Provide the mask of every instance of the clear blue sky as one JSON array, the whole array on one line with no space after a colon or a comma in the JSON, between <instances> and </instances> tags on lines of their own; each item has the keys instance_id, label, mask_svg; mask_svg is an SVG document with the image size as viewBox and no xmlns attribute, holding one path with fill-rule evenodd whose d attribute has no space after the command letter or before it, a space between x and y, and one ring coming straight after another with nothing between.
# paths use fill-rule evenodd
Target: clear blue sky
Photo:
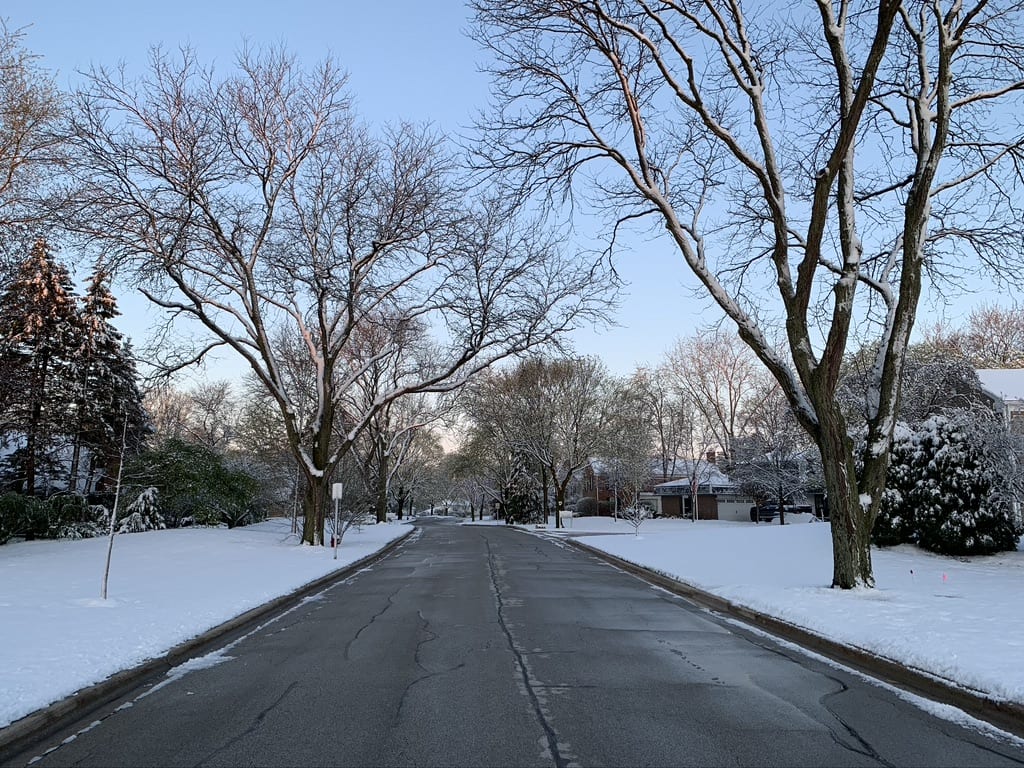
<instances>
[{"instance_id":1,"label":"clear blue sky","mask_svg":"<svg viewBox=\"0 0 1024 768\"><path fill-rule=\"evenodd\" d=\"M398 119L429 122L453 134L467 128L475 110L487 104L488 78L476 70L483 54L464 33L469 15L461 0L296 0L280 3L227 0L181 0L175 3L146 3L104 0L7 0L0 11L12 28L27 27L25 42L64 87L76 82L76 72L93 64L113 65L123 60L131 72L144 68L149 47L157 43L171 49L189 43L203 61L228 70L244 40L254 44L282 43L310 65L330 53L350 73L350 86L363 119L378 124ZM664 242L635 242L632 250L615 262L628 286L622 307L614 316L620 327L580 332L573 337L579 353L599 355L615 373L628 374L636 364L655 364L675 339L721 317L720 312L686 286L696 285L679 256ZM130 288L121 287L117 294L125 315L120 325L139 345L144 339L146 318L141 298L129 296ZM953 322L961 321L972 306L990 297L973 294L946 313Z\"/></svg>"},{"instance_id":2,"label":"clear blue sky","mask_svg":"<svg viewBox=\"0 0 1024 768\"><path fill-rule=\"evenodd\" d=\"M432 122L440 129L457 134L468 126L476 109L487 104L488 78L477 70L483 54L464 33L470 18L461 0L295 0L283 3L243 2L236 0L181 0L175 3L143 3L120 0L7 0L0 11L12 27L27 27L25 43L57 77L58 84L65 87L77 81L76 72L94 64L113 65L123 60L130 72L144 69L150 45L161 44L170 50L187 43L197 51L201 61L228 69L244 40L255 44L284 43L288 49L310 64L330 54L350 73L349 83L363 119L378 124L398 119ZM617 263L621 274L631 285L621 310L614 317L623 327L580 332L573 338L579 352L601 356L615 373L627 374L639 363L655 363L677 336L688 334L706 318L707 301L697 301L682 287L687 278L682 262L662 245L638 250ZM141 298L134 299L121 287L117 293L124 314L119 325L139 344L144 340L145 314Z\"/></svg>"}]
</instances>

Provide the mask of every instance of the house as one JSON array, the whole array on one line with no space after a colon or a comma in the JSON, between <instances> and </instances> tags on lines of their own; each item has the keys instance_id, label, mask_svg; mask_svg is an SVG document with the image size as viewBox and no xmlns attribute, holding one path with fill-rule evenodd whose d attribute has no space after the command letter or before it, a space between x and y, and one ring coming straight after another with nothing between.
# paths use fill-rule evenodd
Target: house
<instances>
[{"instance_id":1,"label":"house","mask_svg":"<svg viewBox=\"0 0 1024 768\"><path fill-rule=\"evenodd\" d=\"M693 504L696 499L696 519L711 520L750 521L749 511L756 501L739 490L738 484L729 477L714 463L706 459L682 461L683 477L654 485L653 493L658 497L660 514L669 517L693 517Z\"/></svg>"},{"instance_id":2,"label":"house","mask_svg":"<svg viewBox=\"0 0 1024 768\"><path fill-rule=\"evenodd\" d=\"M984 393L993 401L994 408L1001 413L1009 431L1015 434L1024 434L1024 369L978 369L977 373Z\"/></svg>"},{"instance_id":3,"label":"house","mask_svg":"<svg viewBox=\"0 0 1024 768\"><path fill-rule=\"evenodd\" d=\"M696 499L697 519L752 522L751 508L764 501L753 496L717 464L715 452L709 451L707 455L697 459L685 459L675 458L666 464L659 460L652 460L649 480L640 490L638 501L654 510L660 516L693 518L694 497ZM613 498L620 489L616 489L609 470L602 462L594 460L584 469L580 490L581 496L593 498L602 503L599 514L612 515ZM787 494L787 503L811 506L817 516L825 519L826 511L823 491L802 489Z\"/></svg>"},{"instance_id":4,"label":"house","mask_svg":"<svg viewBox=\"0 0 1024 768\"><path fill-rule=\"evenodd\" d=\"M611 514L615 496L622 498L624 489L616 487L614 473L606 463L597 459L593 459L584 467L581 477L579 489L580 496L596 499L602 506L601 514ZM650 463L650 473L639 489L639 501L647 504L659 512L658 498L654 492L655 485L685 476L684 460L672 458L666 462L658 458L651 458Z\"/></svg>"}]
</instances>

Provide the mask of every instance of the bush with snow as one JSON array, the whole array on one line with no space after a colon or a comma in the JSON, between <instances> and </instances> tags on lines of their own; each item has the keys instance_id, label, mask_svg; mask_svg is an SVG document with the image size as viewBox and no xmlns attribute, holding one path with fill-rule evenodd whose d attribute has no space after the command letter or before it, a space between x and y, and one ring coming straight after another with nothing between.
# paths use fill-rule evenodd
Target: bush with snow
<instances>
[{"instance_id":1,"label":"bush with snow","mask_svg":"<svg viewBox=\"0 0 1024 768\"><path fill-rule=\"evenodd\" d=\"M76 539L89 538L102 533L102 525L94 510L81 495L62 493L44 499L21 493L10 492L0 495L0 545L15 537L31 540L38 539Z\"/></svg>"},{"instance_id":2,"label":"bush with snow","mask_svg":"<svg viewBox=\"0 0 1024 768\"><path fill-rule=\"evenodd\" d=\"M141 491L138 496L125 510L125 516L120 520L116 521L118 533L132 533L165 529L166 525L159 511L159 495L156 487L149 487Z\"/></svg>"},{"instance_id":3,"label":"bush with snow","mask_svg":"<svg viewBox=\"0 0 1024 768\"><path fill-rule=\"evenodd\" d=\"M1015 549L1020 533L1015 526L1011 508L1001 492L1005 482L997 468L999 464L968 413L952 416L934 416L924 421L914 430L903 425L895 434L886 491L873 533L874 542L882 546L911 542L936 553L954 555L979 555Z\"/></svg>"},{"instance_id":4,"label":"bush with snow","mask_svg":"<svg viewBox=\"0 0 1024 768\"><path fill-rule=\"evenodd\" d=\"M881 500L879 512L872 531L873 542L880 546L893 546L917 541L915 506L910 502L917 480L922 475L925 454L917 448L916 434L906 423L899 423L895 429L885 490Z\"/></svg>"},{"instance_id":5,"label":"bush with snow","mask_svg":"<svg viewBox=\"0 0 1024 768\"><path fill-rule=\"evenodd\" d=\"M259 481L243 470L235 468L221 456L205 446L172 438L154 449L143 452L132 464L129 470L129 476L159 490L159 511L168 527L178 527L190 524L211 526L225 524L229 527L247 524L263 517L258 504L260 489Z\"/></svg>"}]
</instances>

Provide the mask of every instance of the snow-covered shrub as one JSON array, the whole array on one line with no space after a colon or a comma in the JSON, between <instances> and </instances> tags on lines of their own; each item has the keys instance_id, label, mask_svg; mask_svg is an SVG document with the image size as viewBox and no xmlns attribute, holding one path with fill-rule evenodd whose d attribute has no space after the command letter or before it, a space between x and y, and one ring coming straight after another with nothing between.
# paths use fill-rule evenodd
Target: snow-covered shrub
<instances>
[{"instance_id":1,"label":"snow-covered shrub","mask_svg":"<svg viewBox=\"0 0 1024 768\"><path fill-rule=\"evenodd\" d=\"M57 494L49 498L46 503L49 509L49 537L59 539L79 539L95 537L102 532L101 522L97 517L89 503L83 496L76 494Z\"/></svg>"},{"instance_id":2,"label":"snow-covered shrub","mask_svg":"<svg viewBox=\"0 0 1024 768\"><path fill-rule=\"evenodd\" d=\"M599 504L597 499L593 497L585 496L579 499L575 504L574 513L575 517L592 516L596 516L599 512Z\"/></svg>"},{"instance_id":3,"label":"snow-covered shrub","mask_svg":"<svg viewBox=\"0 0 1024 768\"><path fill-rule=\"evenodd\" d=\"M104 534L108 532L110 520L109 521L110 511L104 504L94 504L89 507L91 517L95 522L100 532Z\"/></svg>"},{"instance_id":4,"label":"snow-covered shrub","mask_svg":"<svg viewBox=\"0 0 1024 768\"><path fill-rule=\"evenodd\" d=\"M1010 509L1001 492L1003 479L997 469L997 462L973 421L969 411L955 417L938 415L925 420L914 430L901 429L894 444L887 483L889 487L872 537L880 544L915 541L924 549L943 554L958 555L986 554L1015 548L1019 537Z\"/></svg>"},{"instance_id":5,"label":"snow-covered shrub","mask_svg":"<svg viewBox=\"0 0 1024 768\"><path fill-rule=\"evenodd\" d=\"M908 501L921 474L924 454L916 447L916 434L906 423L899 423L895 430L885 490L881 500L879 511L872 532L872 541L879 546L893 546L917 541L915 506Z\"/></svg>"},{"instance_id":6,"label":"snow-covered shrub","mask_svg":"<svg viewBox=\"0 0 1024 768\"><path fill-rule=\"evenodd\" d=\"M126 507L124 517L118 523L118 533L133 533L165 529L166 525L159 511L158 498L158 490L154 487L148 487L141 492L133 502Z\"/></svg>"},{"instance_id":7,"label":"snow-covered shrub","mask_svg":"<svg viewBox=\"0 0 1024 768\"><path fill-rule=\"evenodd\" d=\"M936 417L924 422L919 446L930 458L914 495L917 519L918 542L921 547L942 554L962 555L985 554L1016 548L1018 534L1015 530L1010 509L996 500L994 493L1000 481L994 462L985 445L973 439L965 423L942 417Z\"/></svg>"},{"instance_id":8,"label":"snow-covered shrub","mask_svg":"<svg viewBox=\"0 0 1024 768\"><path fill-rule=\"evenodd\" d=\"M0 545L17 536L25 536L28 525L29 515L28 505L34 505L40 503L37 499L14 492L8 492L0 495Z\"/></svg>"},{"instance_id":9,"label":"snow-covered shrub","mask_svg":"<svg viewBox=\"0 0 1024 768\"><path fill-rule=\"evenodd\" d=\"M222 456L202 445L171 439L157 448L143 453L133 463L130 474L157 488L159 492L160 511L166 525L173 528L191 524L215 526L225 522L229 527L250 523L259 507L257 501L260 490L258 481L244 471L230 467Z\"/></svg>"}]
</instances>

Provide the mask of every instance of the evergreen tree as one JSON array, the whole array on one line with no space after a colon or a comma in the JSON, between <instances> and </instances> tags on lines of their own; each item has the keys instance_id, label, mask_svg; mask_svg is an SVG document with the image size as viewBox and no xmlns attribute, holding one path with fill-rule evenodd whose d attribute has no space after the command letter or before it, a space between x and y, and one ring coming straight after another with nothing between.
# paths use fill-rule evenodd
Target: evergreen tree
<instances>
[{"instance_id":1,"label":"evergreen tree","mask_svg":"<svg viewBox=\"0 0 1024 768\"><path fill-rule=\"evenodd\" d=\"M886 486L872 533L872 541L879 546L891 546L917 542L917 523L913 496L916 484L929 460L925 453L918 448L918 435L907 423L900 422L895 429Z\"/></svg>"},{"instance_id":2,"label":"evergreen tree","mask_svg":"<svg viewBox=\"0 0 1024 768\"><path fill-rule=\"evenodd\" d=\"M1000 485L1005 482L998 469L998 464L970 412L964 411L953 417L938 415L926 420L914 430L902 428L897 432L880 516L873 532L874 542L883 545L915 541L923 548L940 554L960 555L984 554L1014 549L1018 539L1010 506L1001 498Z\"/></svg>"},{"instance_id":3,"label":"evergreen tree","mask_svg":"<svg viewBox=\"0 0 1024 768\"><path fill-rule=\"evenodd\" d=\"M137 449L144 435L146 420L141 396L137 384L136 370L129 344L112 324L112 320L119 315L115 299L107 285L108 275L98 270L92 277L82 301L80 320L82 331L76 374L74 435L69 487L78 489L81 448L87 448L95 464L104 467L107 475L116 474L116 463L119 459L122 428L127 419L126 435L129 448Z\"/></svg>"},{"instance_id":4,"label":"evergreen tree","mask_svg":"<svg viewBox=\"0 0 1024 768\"><path fill-rule=\"evenodd\" d=\"M223 523L230 527L246 524L262 516L259 506L260 489L258 480L241 469L228 466L220 455L203 445L171 438L157 448L143 452L133 459L127 469L127 475L135 482L154 487L157 494L156 504L162 523L171 528L187 525L217 525Z\"/></svg>"},{"instance_id":5,"label":"evergreen tree","mask_svg":"<svg viewBox=\"0 0 1024 768\"><path fill-rule=\"evenodd\" d=\"M149 487L142 490L134 501L128 505L124 519L117 521L119 534L165 529L166 525L159 511L159 491L154 487Z\"/></svg>"},{"instance_id":6,"label":"evergreen tree","mask_svg":"<svg viewBox=\"0 0 1024 768\"><path fill-rule=\"evenodd\" d=\"M75 364L81 336L73 286L68 271L56 261L46 241L41 239L35 242L28 257L19 265L14 277L0 296L0 410L5 416L0 427L4 443L20 446L8 458L9 469L13 471L13 487L25 493L36 493L37 477L44 465L54 463L57 438L64 433L66 404L70 402L75 379Z\"/></svg>"},{"instance_id":7,"label":"evergreen tree","mask_svg":"<svg viewBox=\"0 0 1024 768\"><path fill-rule=\"evenodd\" d=\"M919 443L922 453L930 457L915 493L918 539L921 547L937 553L956 555L986 554L1014 549L1018 538L1009 508L995 501L993 493L999 479L986 446L972 438L964 423L937 416L925 423Z\"/></svg>"},{"instance_id":8,"label":"evergreen tree","mask_svg":"<svg viewBox=\"0 0 1024 768\"><path fill-rule=\"evenodd\" d=\"M507 524L521 524L540 523L545 521L545 512L538 496L536 479L528 469L528 459L523 451L514 451L511 460L513 468L506 486L502 489L501 512Z\"/></svg>"}]
</instances>

